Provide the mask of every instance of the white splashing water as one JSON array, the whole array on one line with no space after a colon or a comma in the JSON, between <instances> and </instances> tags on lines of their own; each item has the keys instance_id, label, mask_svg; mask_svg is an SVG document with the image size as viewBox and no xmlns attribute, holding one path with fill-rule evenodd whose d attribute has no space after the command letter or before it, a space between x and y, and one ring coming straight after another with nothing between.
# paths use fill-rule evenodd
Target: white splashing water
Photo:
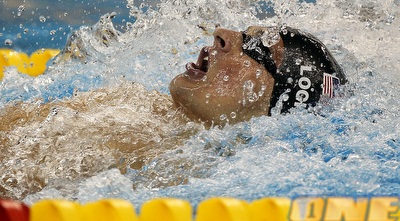
<instances>
[{"instance_id":1,"label":"white splashing water","mask_svg":"<svg viewBox=\"0 0 400 221\"><path fill-rule=\"evenodd\" d=\"M1 140L7 140L7 146L2 145L1 166L0 191L31 204L42 198L64 198L85 202L107 197L124 198L137 205L155 197L166 196L186 199L195 204L212 196L228 196L251 200L266 196L331 195L392 195L400 193L400 125L398 103L400 99L400 46L399 2L388 0L379 2L359 0L339 1L319 0L315 3L280 0L272 4L276 15L263 18L263 14L255 15L259 1L197 1L161 1L158 10L150 10L145 13L131 9L138 19L128 32L122 34L117 42L100 51L85 64L72 61L62 65L55 65L44 75L34 78L19 75L12 69L8 69L1 85L1 117L6 116L7 104L13 103L15 114L22 113L15 121L8 120L13 126L1 132ZM195 60L202 46L211 44L213 38L206 33L216 25L241 31L250 25L275 25L285 25L309 31L327 45L346 72L349 82L345 89L347 96L328 101L322 101L319 107L321 115L314 115L299 109L290 114L260 117L221 129L206 130L175 113L167 97L169 80L184 70L184 64ZM60 100L43 106L38 100Z\"/></svg>"}]
</instances>

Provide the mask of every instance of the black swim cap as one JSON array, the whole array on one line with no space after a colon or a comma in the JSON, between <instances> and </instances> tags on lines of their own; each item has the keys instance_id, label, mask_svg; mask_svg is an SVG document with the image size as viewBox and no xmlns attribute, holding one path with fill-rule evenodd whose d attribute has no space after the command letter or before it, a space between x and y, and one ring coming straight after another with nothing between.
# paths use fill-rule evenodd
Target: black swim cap
<instances>
[{"instance_id":1,"label":"black swim cap","mask_svg":"<svg viewBox=\"0 0 400 221\"><path fill-rule=\"evenodd\" d=\"M275 83L270 105L270 110L275 107L279 109L281 113L288 112L290 108L304 104L308 107L315 106L321 96L330 97L334 97L338 85L346 83L346 78L342 69L323 43L310 34L288 27L279 28L260 28L258 32L253 30L250 36L247 31L243 32L243 52L264 66L269 73L274 77ZM284 51L282 64L278 68L268 47L278 42L282 39L284 47Z\"/></svg>"}]
</instances>

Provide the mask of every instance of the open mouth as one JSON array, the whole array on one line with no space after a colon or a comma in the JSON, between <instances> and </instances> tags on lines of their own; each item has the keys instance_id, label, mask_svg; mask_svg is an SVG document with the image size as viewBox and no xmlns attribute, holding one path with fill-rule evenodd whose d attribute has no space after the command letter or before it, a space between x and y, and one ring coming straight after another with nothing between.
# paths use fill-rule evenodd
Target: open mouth
<instances>
[{"instance_id":1,"label":"open mouth","mask_svg":"<svg viewBox=\"0 0 400 221\"><path fill-rule=\"evenodd\" d=\"M203 47L199 55L198 59L196 63L190 62L186 64L186 68L187 70L186 75L191 79L195 80L199 80L203 79L206 75L209 67L209 60L208 62L209 54L209 47Z\"/></svg>"}]
</instances>

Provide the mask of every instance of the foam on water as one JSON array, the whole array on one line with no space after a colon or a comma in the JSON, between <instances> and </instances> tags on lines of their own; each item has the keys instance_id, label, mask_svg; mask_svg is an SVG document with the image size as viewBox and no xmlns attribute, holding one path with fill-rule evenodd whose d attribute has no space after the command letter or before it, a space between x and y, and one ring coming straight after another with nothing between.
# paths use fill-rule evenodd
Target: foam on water
<instances>
[{"instance_id":1,"label":"foam on water","mask_svg":"<svg viewBox=\"0 0 400 221\"><path fill-rule=\"evenodd\" d=\"M400 193L400 125L398 103L400 96L400 46L399 2L387 0L378 4L373 1L336 1L322 0L315 3L284 1L265 2L249 1L165 1L158 3L158 9L145 12L134 10L137 21L130 25L130 31L119 36L118 41L106 46L95 45L84 62L72 61L52 66L46 74L35 78L19 75L10 68L1 84L1 143L0 193L32 203L43 198L65 198L86 202L106 197L125 198L138 205L154 197L166 196L183 198L195 203L212 196L229 196L250 200L265 196L332 195L394 195ZM257 117L247 122L206 130L199 124L191 122L174 109L168 94L168 84L173 77L184 70L184 64L195 60L202 46L211 44L213 38L209 35L216 25L242 31L249 25L267 25L280 24L303 29L317 36L332 52L346 72L349 82L343 89L345 96L331 100L323 100L317 108L320 114L316 115L301 109L295 110L292 114ZM90 42L97 38L88 34L84 40ZM272 4L273 13L261 7ZM262 9L265 13L256 15Z\"/></svg>"}]
</instances>

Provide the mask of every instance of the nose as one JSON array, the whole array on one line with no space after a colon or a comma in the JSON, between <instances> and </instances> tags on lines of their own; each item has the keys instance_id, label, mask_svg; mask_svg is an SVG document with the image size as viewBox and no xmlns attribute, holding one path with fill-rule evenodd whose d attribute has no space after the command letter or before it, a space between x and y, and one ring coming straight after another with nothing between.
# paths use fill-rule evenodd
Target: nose
<instances>
[{"instance_id":1,"label":"nose","mask_svg":"<svg viewBox=\"0 0 400 221\"><path fill-rule=\"evenodd\" d=\"M217 49L222 51L224 52L228 52L231 50L232 46L233 39L235 35L233 34L236 32L227 29L221 28L217 28L214 33L214 44Z\"/></svg>"}]
</instances>

